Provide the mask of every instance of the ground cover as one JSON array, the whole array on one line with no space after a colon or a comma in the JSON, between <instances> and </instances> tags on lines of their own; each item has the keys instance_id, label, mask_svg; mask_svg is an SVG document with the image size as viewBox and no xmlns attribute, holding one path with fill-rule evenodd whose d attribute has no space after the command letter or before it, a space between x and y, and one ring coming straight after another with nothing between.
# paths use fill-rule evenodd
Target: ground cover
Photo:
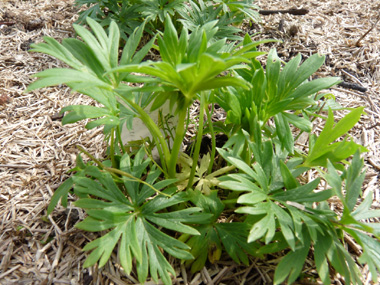
<instances>
[{"instance_id":1,"label":"ground cover","mask_svg":"<svg viewBox=\"0 0 380 285\"><path fill-rule=\"evenodd\" d=\"M100 130L83 131L81 123L76 127L62 127L57 114L62 107L71 104L93 104L90 100L69 92L66 87L50 88L28 94L21 93L32 80L28 77L39 70L62 65L46 56L26 52L31 42L41 42L43 34L57 38L73 36L71 25L75 18L75 10L69 2L31 1L2 2L1 51L1 101L0 128L1 138L0 174L1 186L0 207L2 219L0 253L2 257L0 279L6 282L32 282L77 283L82 284L94 279L110 283L127 282L115 263L109 262L104 269L89 272L80 268L85 258L80 248L95 236L71 227L77 220L83 218L84 213L73 210L57 209L49 221L44 221L42 217L53 192L68 176L66 172L73 166L77 151L74 146L78 143L98 157L104 156L103 138ZM327 55L328 60L317 76L341 76L345 81L367 88L366 93L340 86L332 89L340 104L349 107L366 106L367 114L353 131L352 136L371 150L364 156L368 169L363 192L374 191L375 195L374 207L378 206L379 196L378 121L379 79L380 75L378 54L380 49L377 37L380 28L376 27L356 45L357 41L376 23L376 8L370 1L336 3L332 1L307 2L257 1L261 9L286 9L295 5L309 9L309 13L303 16L279 15L263 16L263 25L251 28L252 33L262 30L262 37L283 39L284 44L277 44L278 53L286 59L299 52L309 55L318 51ZM241 267L226 259L202 270L201 274L194 276L188 275L178 266L178 283L185 279L200 283L209 278L228 284L245 280L252 283L271 282L276 256L271 260L257 260L249 269ZM331 207L339 211L341 205L331 200ZM353 253L361 249L352 244Z\"/></svg>"}]
</instances>

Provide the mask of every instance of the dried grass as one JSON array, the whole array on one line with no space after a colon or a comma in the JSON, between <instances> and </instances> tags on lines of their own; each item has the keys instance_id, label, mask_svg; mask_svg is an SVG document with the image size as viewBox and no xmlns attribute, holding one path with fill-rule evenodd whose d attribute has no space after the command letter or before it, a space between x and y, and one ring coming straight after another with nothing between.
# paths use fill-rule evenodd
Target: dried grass
<instances>
[{"instance_id":1,"label":"dried grass","mask_svg":"<svg viewBox=\"0 0 380 285\"><path fill-rule=\"evenodd\" d=\"M97 157L104 157L105 146L101 129L86 131L83 123L63 127L57 114L63 106L75 104L95 104L92 100L78 94L72 93L65 87L48 88L27 94L22 93L31 81L30 75L48 68L61 66L61 63L47 56L27 52L30 42L41 42L44 35L60 39L73 36L71 25L75 19L75 9L70 1L33 0L29 1L13 0L0 3L0 56L0 280L1 284L136 284L135 276L125 276L114 255L104 268L81 269L85 256L80 249L97 235L76 230L73 225L84 216L83 212L73 207L66 209L59 207L47 221L44 216L53 191L68 177L67 171L74 166L77 153L76 143L82 146ZM262 27L254 26L253 32L262 31L258 37L277 38L283 40L283 44L276 44L279 53L286 61L300 51L306 57L317 51L327 55L326 64L318 71L318 76L341 76L345 81L362 85L369 90L364 93L339 87L333 88L332 92L344 107L366 106L366 114L351 134L357 141L368 147L369 151L364 157L368 168L364 188L364 193L375 192L374 207L379 207L380 198L379 187L380 156L379 137L380 51L378 14L379 8L374 1L335 1L331 0L309 1L304 0L290 1L276 1L264 0L255 3L263 9L274 9L305 8L311 11L305 17L282 14L263 16ZM271 283L274 269L279 256L266 260L252 260L252 266L248 268L234 264L227 258L193 276L178 264L175 284L256 284ZM304 270L315 276L315 270L310 261ZM364 282L368 284L369 274L367 268L363 268ZM354 243L350 246L356 251L361 251Z\"/></svg>"}]
</instances>

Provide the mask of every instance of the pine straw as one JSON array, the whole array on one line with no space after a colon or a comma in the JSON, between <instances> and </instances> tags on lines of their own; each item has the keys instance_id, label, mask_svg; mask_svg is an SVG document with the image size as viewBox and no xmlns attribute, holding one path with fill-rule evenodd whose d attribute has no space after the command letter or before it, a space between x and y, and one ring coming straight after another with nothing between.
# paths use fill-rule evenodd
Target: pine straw
<instances>
[{"instance_id":1,"label":"pine straw","mask_svg":"<svg viewBox=\"0 0 380 285\"><path fill-rule=\"evenodd\" d=\"M86 131L83 123L62 127L58 113L62 107L74 104L95 104L92 100L78 94L73 94L65 87L48 88L27 94L22 93L31 81L30 75L48 68L63 66L60 62L44 55L26 52L31 42L41 42L44 35L60 39L73 36L72 24L76 16L72 1L33 0L29 1L14 0L0 3L0 22L6 23L0 26L0 217L0 284L52 284L136 284L136 278L126 275L120 268L115 254L102 270L95 268L85 269L81 268L86 256L80 249L98 235L74 229L73 225L85 215L80 209L58 207L50 218L45 218L47 206L54 191L70 175L66 172L75 165L75 158L78 152L74 145L80 145L97 157L104 157L105 145L101 129ZM263 22L261 27L255 25L251 32L263 32L257 38L280 38L284 43L274 45L285 61L300 52L306 57L316 52L328 55L326 62L316 76L340 76L345 80L369 88L365 93L336 86L331 90L339 103L346 107L366 106L366 113L351 134L357 142L364 144L370 151L364 155L367 171L363 193L375 192L373 208L379 208L380 197L378 176L380 169L379 142L380 44L378 39L380 24L376 24L379 8L374 1L274 1L256 1L262 9L287 9L295 7L310 9L309 15L301 16L282 14L262 16ZM278 256L269 256L267 260L252 260L251 267L236 265L227 258L204 269L198 274L192 275L172 259L177 272L175 284L259 284L272 282L274 269L279 260ZM316 276L311 258L305 267L307 274ZM352 253L360 254L360 247L347 238ZM363 267L364 282L368 283L369 277L368 269ZM331 207L339 210L341 205L332 201ZM306 143L301 137L299 144ZM343 282L337 278L336 285ZM283 28L279 30L280 21Z\"/></svg>"}]
</instances>

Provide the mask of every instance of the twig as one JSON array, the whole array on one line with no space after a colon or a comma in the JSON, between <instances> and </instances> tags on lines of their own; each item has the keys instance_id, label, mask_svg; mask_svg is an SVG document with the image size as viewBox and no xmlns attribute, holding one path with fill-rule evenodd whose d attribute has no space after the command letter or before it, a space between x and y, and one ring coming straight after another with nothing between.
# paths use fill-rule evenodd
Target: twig
<instances>
[{"instance_id":1,"label":"twig","mask_svg":"<svg viewBox=\"0 0 380 285\"><path fill-rule=\"evenodd\" d=\"M226 272L231 270L229 266L228 268L227 266L223 268L213 279L214 280L212 280L215 285L223 275L227 273Z\"/></svg>"},{"instance_id":2,"label":"twig","mask_svg":"<svg viewBox=\"0 0 380 285\"><path fill-rule=\"evenodd\" d=\"M259 14L264 15L269 15L273 14L286 13L294 15L305 15L310 11L307 9L289 9L287 10L259 10Z\"/></svg>"},{"instance_id":3,"label":"twig","mask_svg":"<svg viewBox=\"0 0 380 285\"><path fill-rule=\"evenodd\" d=\"M1 167L12 168L23 168L21 169L36 167L33 165L25 165L9 164L0 164L0 169Z\"/></svg>"},{"instance_id":4,"label":"twig","mask_svg":"<svg viewBox=\"0 0 380 285\"><path fill-rule=\"evenodd\" d=\"M367 32L362 35L356 43L355 46L358 47L360 46L360 41L364 39L364 37L366 37L375 27L379 21L380 19L380 14L379 14L376 21Z\"/></svg>"},{"instance_id":5,"label":"twig","mask_svg":"<svg viewBox=\"0 0 380 285\"><path fill-rule=\"evenodd\" d=\"M0 25L5 25L10 26L16 24L15 22L4 21L0 21Z\"/></svg>"},{"instance_id":6,"label":"twig","mask_svg":"<svg viewBox=\"0 0 380 285\"><path fill-rule=\"evenodd\" d=\"M207 270L205 266L202 270L202 272L204 276L207 281L207 284L214 285L214 284L210 276L208 271Z\"/></svg>"},{"instance_id":7,"label":"twig","mask_svg":"<svg viewBox=\"0 0 380 285\"><path fill-rule=\"evenodd\" d=\"M371 165L372 166L377 170L379 171L380 169L380 167L372 158L368 158L367 160Z\"/></svg>"}]
</instances>

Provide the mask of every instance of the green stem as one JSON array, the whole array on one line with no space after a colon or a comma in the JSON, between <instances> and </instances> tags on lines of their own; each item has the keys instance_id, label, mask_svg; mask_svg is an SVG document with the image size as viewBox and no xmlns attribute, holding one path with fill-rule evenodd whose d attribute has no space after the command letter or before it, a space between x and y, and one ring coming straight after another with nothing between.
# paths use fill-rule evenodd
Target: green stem
<instances>
[{"instance_id":1,"label":"green stem","mask_svg":"<svg viewBox=\"0 0 380 285\"><path fill-rule=\"evenodd\" d=\"M206 102L205 96L201 93L200 110L198 128L198 135L197 133L195 148L193 154L193 160L192 167L188 183L187 188L190 188L192 186L198 162L199 155L201 143L202 142L203 130L204 113L205 105L205 100Z\"/></svg>"},{"instance_id":2,"label":"green stem","mask_svg":"<svg viewBox=\"0 0 380 285\"><path fill-rule=\"evenodd\" d=\"M175 176L171 176L168 172L167 165L169 165L170 152L167 144L165 139L157 125L153 120L139 105L132 101L124 98L120 97L134 108L136 109L140 116L140 118L149 130L151 133L154 140L159 153L162 166L165 172L165 176L169 175L169 176L173 177Z\"/></svg>"},{"instance_id":3,"label":"green stem","mask_svg":"<svg viewBox=\"0 0 380 285\"><path fill-rule=\"evenodd\" d=\"M126 152L123 142L121 138L121 135L120 126L117 126L116 129L116 133L117 139L119 143L122 153L123 154L127 153Z\"/></svg>"},{"instance_id":4,"label":"green stem","mask_svg":"<svg viewBox=\"0 0 380 285\"><path fill-rule=\"evenodd\" d=\"M82 152L92 159L95 163L97 163L99 168L102 170L110 172L112 174L116 174L122 176L124 176L132 180L143 184L146 185L157 193L168 197L172 197L169 195L160 191L150 184L145 181L138 178L134 176L129 173L122 171L118 169L107 167L100 161L81 147L77 145L75 146Z\"/></svg>"},{"instance_id":5,"label":"green stem","mask_svg":"<svg viewBox=\"0 0 380 285\"><path fill-rule=\"evenodd\" d=\"M222 203L225 204L236 204L238 199L236 198L237 199L222 200Z\"/></svg>"},{"instance_id":6,"label":"green stem","mask_svg":"<svg viewBox=\"0 0 380 285\"><path fill-rule=\"evenodd\" d=\"M208 173L209 175L212 171L212 170L214 163L215 156L216 150L216 139L212 121L212 117L213 107L212 108L212 112L208 111L207 114L208 125L210 130L211 136L211 141L212 145L211 149L210 162L208 169Z\"/></svg>"},{"instance_id":7,"label":"green stem","mask_svg":"<svg viewBox=\"0 0 380 285\"><path fill-rule=\"evenodd\" d=\"M116 132L114 127L111 131L110 146L110 155L113 168L117 168L117 164L115 158L115 136Z\"/></svg>"},{"instance_id":8,"label":"green stem","mask_svg":"<svg viewBox=\"0 0 380 285\"><path fill-rule=\"evenodd\" d=\"M186 113L186 108L181 108L179 111L178 117L178 121L177 125L173 144L168 165L168 169L169 177L171 178L175 178L176 172L176 168L178 157L186 131L185 128Z\"/></svg>"},{"instance_id":9,"label":"green stem","mask_svg":"<svg viewBox=\"0 0 380 285\"><path fill-rule=\"evenodd\" d=\"M235 169L236 169L236 166L232 165L228 166L226 166L222 168L221 168L214 172L208 175L206 178L210 179L211 178L217 177L230 172Z\"/></svg>"},{"instance_id":10,"label":"green stem","mask_svg":"<svg viewBox=\"0 0 380 285\"><path fill-rule=\"evenodd\" d=\"M101 161L97 159L83 148L81 146L77 145L76 146L81 152L85 154L97 164L100 169L104 169L105 167L105 166Z\"/></svg>"},{"instance_id":11,"label":"green stem","mask_svg":"<svg viewBox=\"0 0 380 285\"><path fill-rule=\"evenodd\" d=\"M132 181L134 181L138 182L147 186L153 190L157 193L163 195L167 197L171 197L171 195L164 193L155 188L155 187L147 182L136 177L135 177L129 173L122 171L119 169L112 168L108 167L105 167L104 170L110 172L111 174L113 173L121 176L125 176L126 177Z\"/></svg>"}]
</instances>

